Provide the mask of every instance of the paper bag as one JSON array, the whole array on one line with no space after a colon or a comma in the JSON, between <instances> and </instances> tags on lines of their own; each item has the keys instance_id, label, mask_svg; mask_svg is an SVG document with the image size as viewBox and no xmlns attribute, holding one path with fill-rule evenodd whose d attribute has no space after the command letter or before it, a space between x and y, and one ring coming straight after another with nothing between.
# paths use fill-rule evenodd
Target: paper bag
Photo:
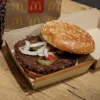
<instances>
[{"instance_id":1,"label":"paper bag","mask_svg":"<svg viewBox=\"0 0 100 100\"><path fill-rule=\"evenodd\" d=\"M7 5L6 18L5 27L5 31L7 31L20 28L29 26L40 23L43 23L49 20L58 19L58 18L60 15L61 8L61 4L62 0L8 0Z\"/></svg>"}]
</instances>

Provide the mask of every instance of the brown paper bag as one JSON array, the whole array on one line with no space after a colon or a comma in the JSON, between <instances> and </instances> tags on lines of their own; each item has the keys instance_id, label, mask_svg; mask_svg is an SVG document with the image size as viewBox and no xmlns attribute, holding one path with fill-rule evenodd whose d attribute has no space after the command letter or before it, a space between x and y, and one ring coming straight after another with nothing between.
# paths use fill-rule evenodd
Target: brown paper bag
<instances>
[{"instance_id":1,"label":"brown paper bag","mask_svg":"<svg viewBox=\"0 0 100 100\"><path fill-rule=\"evenodd\" d=\"M45 22L49 20L58 19L58 18L60 15L61 8L61 4L62 0L8 0L7 5L6 18L5 27L5 31L7 31L20 28L33 25L36 24Z\"/></svg>"}]
</instances>

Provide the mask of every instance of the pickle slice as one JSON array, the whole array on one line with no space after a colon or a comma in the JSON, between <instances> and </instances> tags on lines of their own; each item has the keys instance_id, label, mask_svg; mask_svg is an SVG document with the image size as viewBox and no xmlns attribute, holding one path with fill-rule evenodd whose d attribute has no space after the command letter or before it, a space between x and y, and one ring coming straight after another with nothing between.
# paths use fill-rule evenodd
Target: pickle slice
<instances>
[{"instance_id":1,"label":"pickle slice","mask_svg":"<svg viewBox=\"0 0 100 100\"><path fill-rule=\"evenodd\" d=\"M44 57L39 57L37 60L37 61L39 64L47 66L52 64L56 63L57 59L57 57L54 58L56 59L50 60L46 60L42 58Z\"/></svg>"}]
</instances>

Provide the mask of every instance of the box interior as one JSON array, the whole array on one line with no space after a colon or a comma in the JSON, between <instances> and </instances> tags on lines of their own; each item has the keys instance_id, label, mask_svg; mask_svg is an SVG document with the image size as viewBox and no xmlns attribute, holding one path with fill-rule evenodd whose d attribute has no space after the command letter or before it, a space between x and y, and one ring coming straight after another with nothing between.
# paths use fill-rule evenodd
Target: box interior
<instances>
[{"instance_id":1,"label":"box interior","mask_svg":"<svg viewBox=\"0 0 100 100\"><path fill-rule=\"evenodd\" d=\"M25 73L22 68L22 67L19 66L14 57L12 53L12 55L16 63L23 74L29 82L32 87L36 88L47 85L50 83L53 83L59 81L59 80L68 78L76 75L81 74L87 71L94 62L95 57L92 55L84 55L86 56L81 55L78 61L79 65L74 66L70 68L67 68L63 70L47 75L44 76L36 79L36 80L29 78ZM59 20L63 19L63 21L67 21L72 22L72 23L77 25L85 29L86 30L87 30L91 29L96 28L98 27L100 23L99 21L100 15L97 10L98 9L91 9L89 10L78 12L71 14L67 14L67 18L66 15L60 17ZM43 22L42 24L38 24L36 25L23 28L15 30L9 32L8 34L4 35L4 39L6 42L10 51L11 52L14 48L14 44L18 42L18 41L23 39L27 37L25 36L31 35L35 35L33 36L40 34L40 31L43 25ZM99 37L97 33L95 36L95 37ZM99 62L98 65L100 64ZM92 14L92 18L91 16ZM98 57L99 59L99 56ZM76 69L78 70L75 70Z\"/></svg>"},{"instance_id":2,"label":"box interior","mask_svg":"<svg viewBox=\"0 0 100 100\"><path fill-rule=\"evenodd\" d=\"M70 76L77 75L79 73L81 74L80 71L81 73L83 68L84 70L82 71L87 70L88 70L89 67L87 66L89 66L94 62L94 58L90 55L81 55L78 60L78 64L77 66L74 66L70 68L67 68L63 70L47 75L41 77L34 80L34 79L29 78L23 70L24 69L20 66L19 65L16 60L14 56L12 50L13 52L15 43L19 42L18 41L23 39L27 37L25 36L32 35L34 36L39 35L41 29L43 25L44 24L37 24L39 25L35 25L33 26L20 29L14 30L10 32L4 36L4 39L6 42L10 52L13 57L13 58L21 71L26 78L29 82L32 87L35 85L35 88L39 87L40 85L41 87L40 83L43 82L42 85L43 86L50 83L54 83L56 81L60 81L58 80L64 79L69 76L72 77ZM86 66L84 67L79 67L78 65L82 66ZM51 77L53 78L49 78L49 81L47 77ZM72 70L74 69L78 69L78 70ZM68 76L63 76L66 74ZM66 73L64 74L61 73ZM51 76L56 76L54 77ZM56 77L57 79L54 78ZM43 79L42 81L40 80ZM77 71L79 70L79 72ZM71 70L71 74L70 72ZM44 80L45 78L46 80ZM46 81L46 83L44 82ZM76 74L73 74L74 73ZM59 77L61 78L58 78Z\"/></svg>"}]
</instances>

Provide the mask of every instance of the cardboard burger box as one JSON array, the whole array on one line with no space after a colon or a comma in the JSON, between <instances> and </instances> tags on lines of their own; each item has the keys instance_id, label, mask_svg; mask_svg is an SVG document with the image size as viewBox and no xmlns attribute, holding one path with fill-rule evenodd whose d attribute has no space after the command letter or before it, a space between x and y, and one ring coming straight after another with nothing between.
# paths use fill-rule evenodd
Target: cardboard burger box
<instances>
[{"instance_id":1,"label":"cardboard burger box","mask_svg":"<svg viewBox=\"0 0 100 100\"><path fill-rule=\"evenodd\" d=\"M95 62L95 58L93 56L89 55L80 56L78 60L78 64L69 68L67 68L63 70L61 70L57 72L55 72L51 74L45 75L41 77L34 79L33 79L29 77L28 76L24 71L22 67L20 66L19 65L14 56L14 47L15 43L19 42L18 41L23 39L26 38L27 35L31 35L35 36L39 34L41 29L43 25L44 24L38 24L36 25L27 27L15 30L9 32L8 34L4 35L4 39L8 48L9 51L17 65L17 66L25 77L33 89L36 89L50 84L66 79L74 76L79 75L86 72L94 63ZM84 11L85 16L86 14L87 13L87 16L89 12L92 13L90 12L94 13L98 13L97 12L96 8L95 10L93 9L94 10L89 10L88 13L87 12L88 11ZM92 29L93 27L95 28L94 24L98 19L96 18L93 22L93 26L90 26L89 29ZM76 17L77 16L81 15L82 12L78 12L78 14L74 13ZM73 13L71 16L72 20L73 18ZM70 15L66 15L69 17L70 17ZM84 17L84 16L81 16L81 18ZM64 17L60 18L60 21L62 18ZM64 21L66 21L65 18ZM85 23L88 24L88 22ZM65 14L64 16L66 16ZM78 26L80 26L79 24ZM85 18L84 19L85 21ZM81 25L81 22L80 23Z\"/></svg>"}]
</instances>

